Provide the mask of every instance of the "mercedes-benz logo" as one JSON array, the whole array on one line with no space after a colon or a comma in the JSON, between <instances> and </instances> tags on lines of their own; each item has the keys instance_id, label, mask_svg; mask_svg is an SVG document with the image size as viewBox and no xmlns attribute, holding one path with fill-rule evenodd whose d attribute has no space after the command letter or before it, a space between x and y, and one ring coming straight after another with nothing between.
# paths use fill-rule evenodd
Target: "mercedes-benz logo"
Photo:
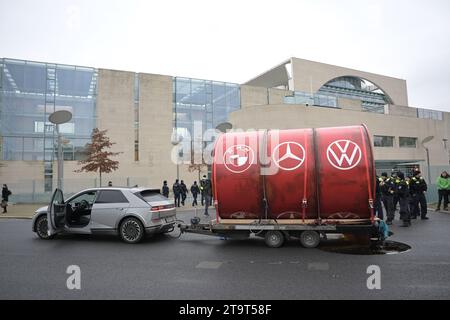
<instances>
[{"instance_id":1,"label":"mercedes-benz logo","mask_svg":"<svg viewBox=\"0 0 450 320\"><path fill-rule=\"evenodd\" d=\"M306 157L306 153L304 147L300 144L296 142L285 142L276 146L273 151L272 157L276 165L281 169L287 171L292 171L297 169L301 167L304 162Z\"/></svg>"}]
</instances>

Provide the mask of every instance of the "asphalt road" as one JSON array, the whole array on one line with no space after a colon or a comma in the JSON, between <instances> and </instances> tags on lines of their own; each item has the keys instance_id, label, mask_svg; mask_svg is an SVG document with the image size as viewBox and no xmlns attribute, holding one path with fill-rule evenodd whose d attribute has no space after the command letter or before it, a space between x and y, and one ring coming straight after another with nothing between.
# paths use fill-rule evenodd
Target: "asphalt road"
<instances>
[{"instance_id":1,"label":"asphalt road","mask_svg":"<svg viewBox=\"0 0 450 320\"><path fill-rule=\"evenodd\" d=\"M50 241L39 240L31 231L31 220L0 220L0 299L270 299L450 299L450 214L431 213L429 221L415 221L413 227L409 229L394 227L395 236L391 239L409 244L413 249L405 253L393 255L350 255L326 252L319 249L303 249L296 240L279 249L270 249L258 238L236 241L226 241L206 236L185 234L178 240L165 235L147 239L139 245L126 245L117 238L101 236L62 236ZM78 265L81 269L81 290L68 290L66 285L68 265ZM381 290L369 290L366 284L368 276L367 269L371 264L381 267ZM180 218L188 220L189 214L180 214Z\"/></svg>"}]
</instances>

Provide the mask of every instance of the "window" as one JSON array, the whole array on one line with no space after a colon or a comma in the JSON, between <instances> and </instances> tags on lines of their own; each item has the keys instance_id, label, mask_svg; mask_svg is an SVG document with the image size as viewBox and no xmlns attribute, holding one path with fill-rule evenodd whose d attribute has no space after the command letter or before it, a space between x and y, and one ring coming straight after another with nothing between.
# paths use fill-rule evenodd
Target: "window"
<instances>
[{"instance_id":1,"label":"window","mask_svg":"<svg viewBox=\"0 0 450 320\"><path fill-rule=\"evenodd\" d=\"M402 148L417 148L417 138L407 137L400 137L399 140L399 146Z\"/></svg>"},{"instance_id":2,"label":"window","mask_svg":"<svg viewBox=\"0 0 450 320\"><path fill-rule=\"evenodd\" d=\"M84 200L88 202L91 206L94 203L95 197L97 193L96 191L91 191L84 193L68 201L68 203L72 205L75 204L79 203Z\"/></svg>"},{"instance_id":3,"label":"window","mask_svg":"<svg viewBox=\"0 0 450 320\"><path fill-rule=\"evenodd\" d=\"M147 202L156 201L163 201L167 200L167 198L160 194L159 188L158 190L144 190L140 192L135 193L136 196L143 200Z\"/></svg>"},{"instance_id":4,"label":"window","mask_svg":"<svg viewBox=\"0 0 450 320\"><path fill-rule=\"evenodd\" d=\"M423 109L417 109L417 114L418 118L424 119L441 120L439 121L443 120L443 112L431 110Z\"/></svg>"},{"instance_id":5,"label":"window","mask_svg":"<svg viewBox=\"0 0 450 320\"><path fill-rule=\"evenodd\" d=\"M102 190L99 195L96 201L97 204L114 203L128 203L128 201L121 191L117 190Z\"/></svg>"},{"instance_id":6,"label":"window","mask_svg":"<svg viewBox=\"0 0 450 320\"><path fill-rule=\"evenodd\" d=\"M394 137L390 136L374 136L374 146L377 147L393 147L394 145Z\"/></svg>"}]
</instances>

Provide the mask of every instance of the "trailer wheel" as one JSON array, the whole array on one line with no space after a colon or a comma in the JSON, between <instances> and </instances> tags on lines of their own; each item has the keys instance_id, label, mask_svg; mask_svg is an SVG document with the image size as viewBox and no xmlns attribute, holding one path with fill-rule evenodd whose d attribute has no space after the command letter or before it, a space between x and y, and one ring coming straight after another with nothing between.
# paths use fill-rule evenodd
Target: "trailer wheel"
<instances>
[{"instance_id":1,"label":"trailer wheel","mask_svg":"<svg viewBox=\"0 0 450 320\"><path fill-rule=\"evenodd\" d=\"M285 239L283 233L279 231L267 231L265 235L265 242L268 247L273 248L277 248L281 247L284 243Z\"/></svg>"},{"instance_id":2,"label":"trailer wheel","mask_svg":"<svg viewBox=\"0 0 450 320\"><path fill-rule=\"evenodd\" d=\"M314 231L303 231L302 234L301 232L300 241L303 247L308 248L316 248L320 243L320 236L318 232Z\"/></svg>"}]
</instances>

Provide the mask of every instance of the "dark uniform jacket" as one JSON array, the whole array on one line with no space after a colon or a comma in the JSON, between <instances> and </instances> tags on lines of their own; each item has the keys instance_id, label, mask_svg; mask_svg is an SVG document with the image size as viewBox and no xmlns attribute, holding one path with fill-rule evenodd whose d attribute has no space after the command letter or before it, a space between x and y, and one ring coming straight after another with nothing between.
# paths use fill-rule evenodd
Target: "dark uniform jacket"
<instances>
[{"instance_id":1,"label":"dark uniform jacket","mask_svg":"<svg viewBox=\"0 0 450 320\"><path fill-rule=\"evenodd\" d=\"M162 194L167 197L168 197L169 193L169 187L167 185L163 185L162 190Z\"/></svg>"},{"instance_id":2,"label":"dark uniform jacket","mask_svg":"<svg viewBox=\"0 0 450 320\"><path fill-rule=\"evenodd\" d=\"M2 188L2 200L7 201L9 201L9 196L11 195L11 191L10 190L6 188Z\"/></svg>"},{"instance_id":3,"label":"dark uniform jacket","mask_svg":"<svg viewBox=\"0 0 450 320\"><path fill-rule=\"evenodd\" d=\"M409 195L409 187L408 183L404 180L400 179L397 179L395 183L396 189L395 191L399 198L407 198Z\"/></svg>"},{"instance_id":4,"label":"dark uniform jacket","mask_svg":"<svg viewBox=\"0 0 450 320\"><path fill-rule=\"evenodd\" d=\"M173 191L175 195L179 195L181 192L181 187L179 183L174 183L173 186Z\"/></svg>"},{"instance_id":5,"label":"dark uniform jacket","mask_svg":"<svg viewBox=\"0 0 450 320\"><path fill-rule=\"evenodd\" d=\"M380 187L381 181L382 181L380 177L377 177L376 180L376 195L377 197L381 196L381 185Z\"/></svg>"},{"instance_id":6,"label":"dark uniform jacket","mask_svg":"<svg viewBox=\"0 0 450 320\"><path fill-rule=\"evenodd\" d=\"M411 194L421 194L426 191L427 191L427 184L424 178L422 177L416 178L418 177L412 177L410 181L410 188Z\"/></svg>"},{"instance_id":7,"label":"dark uniform jacket","mask_svg":"<svg viewBox=\"0 0 450 320\"><path fill-rule=\"evenodd\" d=\"M183 183L181 183L180 186L181 190L181 194L184 194L184 196L187 192L187 186Z\"/></svg>"},{"instance_id":8,"label":"dark uniform jacket","mask_svg":"<svg viewBox=\"0 0 450 320\"><path fill-rule=\"evenodd\" d=\"M190 189L190 190L193 195L197 195L200 191L199 186L195 184L196 185L192 185Z\"/></svg>"},{"instance_id":9,"label":"dark uniform jacket","mask_svg":"<svg viewBox=\"0 0 450 320\"><path fill-rule=\"evenodd\" d=\"M394 195L395 191L395 185L391 178L385 178L387 179L380 178L380 186L382 195Z\"/></svg>"},{"instance_id":10,"label":"dark uniform jacket","mask_svg":"<svg viewBox=\"0 0 450 320\"><path fill-rule=\"evenodd\" d=\"M203 189L204 195L212 196L212 185L211 180L207 179L205 181L204 179Z\"/></svg>"}]
</instances>

